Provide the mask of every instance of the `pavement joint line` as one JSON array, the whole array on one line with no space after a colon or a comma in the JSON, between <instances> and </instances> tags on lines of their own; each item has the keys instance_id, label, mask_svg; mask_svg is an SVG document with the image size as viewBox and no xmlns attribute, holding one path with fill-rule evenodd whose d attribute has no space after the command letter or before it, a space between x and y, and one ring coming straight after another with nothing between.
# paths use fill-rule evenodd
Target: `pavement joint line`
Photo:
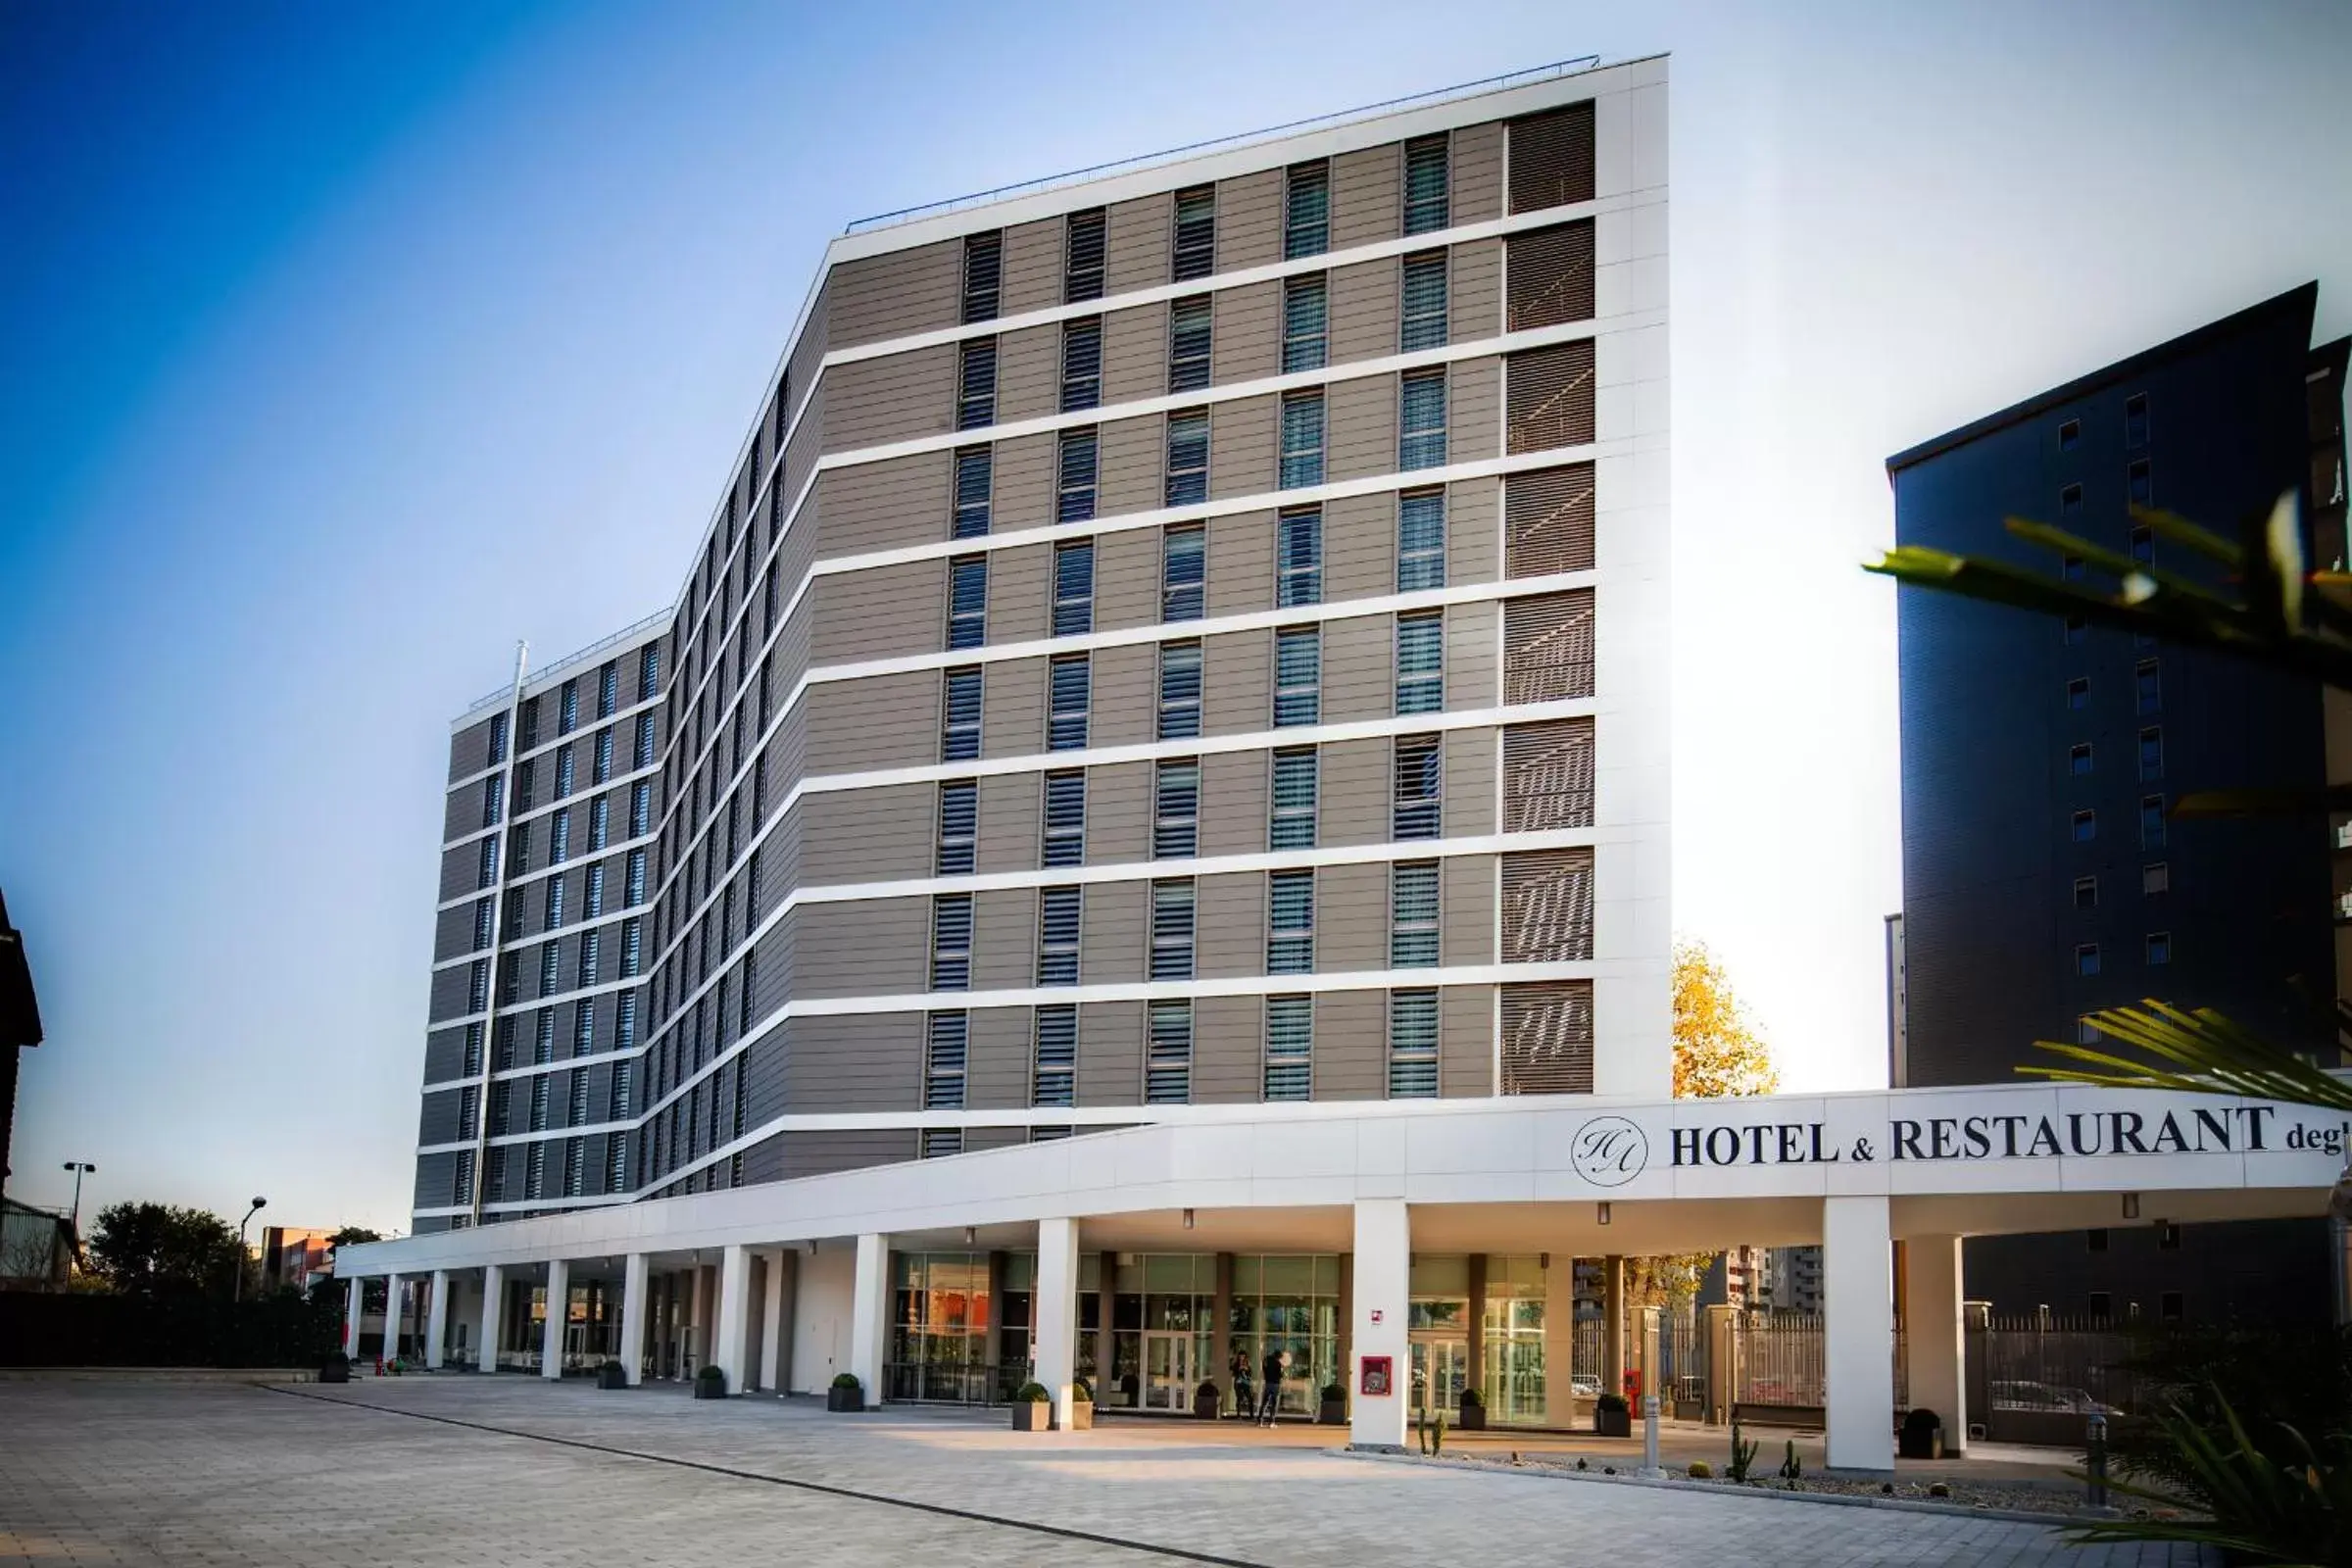
<instances>
[{"instance_id":1,"label":"pavement joint line","mask_svg":"<svg viewBox=\"0 0 2352 1568\"><path fill-rule=\"evenodd\" d=\"M756 1472L710 1462L625 1448L584 1440L519 1430L450 1416L304 1392L289 1386L249 1385L260 1392L346 1408L406 1417L495 1435L698 1471L872 1504L893 1507L1224 1568L1273 1568L1255 1561L1038 1522L790 1477Z\"/></svg>"}]
</instances>

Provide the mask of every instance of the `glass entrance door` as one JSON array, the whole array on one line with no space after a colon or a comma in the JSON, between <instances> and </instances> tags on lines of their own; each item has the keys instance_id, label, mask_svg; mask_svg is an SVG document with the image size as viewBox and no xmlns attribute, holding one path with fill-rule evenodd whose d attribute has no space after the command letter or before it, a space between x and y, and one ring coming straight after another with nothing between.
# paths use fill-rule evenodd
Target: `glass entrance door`
<instances>
[{"instance_id":1,"label":"glass entrance door","mask_svg":"<svg viewBox=\"0 0 2352 1568\"><path fill-rule=\"evenodd\" d=\"M1446 1412L1450 1418L1458 1409L1461 1394L1469 1381L1466 1340L1416 1336L1410 1342L1410 1411Z\"/></svg>"},{"instance_id":2,"label":"glass entrance door","mask_svg":"<svg viewBox=\"0 0 2352 1568\"><path fill-rule=\"evenodd\" d=\"M1153 1410L1189 1413L1194 1384L1192 1364L1193 1336L1189 1333L1148 1332L1144 1336L1145 1363L1144 1408Z\"/></svg>"}]
</instances>

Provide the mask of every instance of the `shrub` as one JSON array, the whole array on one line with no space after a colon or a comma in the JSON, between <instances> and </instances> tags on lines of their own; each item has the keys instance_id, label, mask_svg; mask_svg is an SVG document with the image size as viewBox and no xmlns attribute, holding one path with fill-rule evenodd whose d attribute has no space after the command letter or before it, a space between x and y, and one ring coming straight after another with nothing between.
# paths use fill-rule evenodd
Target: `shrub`
<instances>
[{"instance_id":1,"label":"shrub","mask_svg":"<svg viewBox=\"0 0 2352 1568\"><path fill-rule=\"evenodd\" d=\"M1929 1436L1942 1424L1939 1414L1924 1407L1914 1407L1906 1413L1903 1423L1903 1429L1907 1435L1922 1438Z\"/></svg>"},{"instance_id":2,"label":"shrub","mask_svg":"<svg viewBox=\"0 0 2352 1568\"><path fill-rule=\"evenodd\" d=\"M707 1384L723 1390L726 1380L724 1370L715 1363L705 1363L696 1373L697 1382Z\"/></svg>"},{"instance_id":3,"label":"shrub","mask_svg":"<svg viewBox=\"0 0 2352 1568\"><path fill-rule=\"evenodd\" d=\"M1053 1395L1041 1384L1033 1381L1024 1384L1016 1391L1013 1396L1015 1402L1043 1403L1052 1403Z\"/></svg>"},{"instance_id":4,"label":"shrub","mask_svg":"<svg viewBox=\"0 0 2352 1568\"><path fill-rule=\"evenodd\" d=\"M1093 1403L1094 1396L1089 1380L1078 1378L1073 1380L1073 1396L1079 1402Z\"/></svg>"},{"instance_id":5,"label":"shrub","mask_svg":"<svg viewBox=\"0 0 2352 1568\"><path fill-rule=\"evenodd\" d=\"M856 1391L862 1387L856 1374L842 1372L833 1377L831 1388Z\"/></svg>"},{"instance_id":6,"label":"shrub","mask_svg":"<svg viewBox=\"0 0 2352 1568\"><path fill-rule=\"evenodd\" d=\"M1483 1394L1476 1388L1466 1388L1461 1392L1459 1403L1463 1407L1483 1407Z\"/></svg>"},{"instance_id":7,"label":"shrub","mask_svg":"<svg viewBox=\"0 0 2352 1568\"><path fill-rule=\"evenodd\" d=\"M1596 1411L1610 1413L1629 1413L1631 1408L1628 1399L1620 1393L1604 1393L1597 1396L1595 1403Z\"/></svg>"},{"instance_id":8,"label":"shrub","mask_svg":"<svg viewBox=\"0 0 2352 1568\"><path fill-rule=\"evenodd\" d=\"M1710 1465L1705 1460L1693 1461L1688 1466L1687 1472L1688 1478L1702 1480L1711 1479L1713 1473Z\"/></svg>"},{"instance_id":9,"label":"shrub","mask_svg":"<svg viewBox=\"0 0 2352 1568\"><path fill-rule=\"evenodd\" d=\"M2139 1541L2182 1542L2220 1548L2232 1560L2334 1565L2352 1562L2352 1436L2339 1429L2315 1446L2292 1427L2279 1425L2273 1443L2288 1451L2282 1461L2264 1449L2217 1388L2206 1390L2206 1404L2220 1420L2178 1406L2152 1420L2173 1451L2161 1468L2179 1481L2162 1489L2110 1481L2115 1491L2159 1507L2177 1506L2183 1493L2209 1519L2144 1518L2076 1528L2066 1539L2077 1544Z\"/></svg>"},{"instance_id":10,"label":"shrub","mask_svg":"<svg viewBox=\"0 0 2352 1568\"><path fill-rule=\"evenodd\" d=\"M1219 1402L1223 1392L1213 1380L1203 1379L1196 1390L1196 1404L1205 1404Z\"/></svg>"},{"instance_id":11,"label":"shrub","mask_svg":"<svg viewBox=\"0 0 2352 1568\"><path fill-rule=\"evenodd\" d=\"M1344 1384L1335 1382L1324 1387L1320 1397L1327 1401L1344 1401L1348 1396Z\"/></svg>"}]
</instances>

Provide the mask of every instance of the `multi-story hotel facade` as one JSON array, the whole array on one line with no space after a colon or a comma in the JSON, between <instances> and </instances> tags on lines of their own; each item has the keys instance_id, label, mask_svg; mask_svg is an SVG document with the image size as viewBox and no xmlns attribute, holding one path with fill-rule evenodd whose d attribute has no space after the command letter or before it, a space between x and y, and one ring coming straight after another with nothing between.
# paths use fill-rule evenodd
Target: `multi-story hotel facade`
<instances>
[{"instance_id":1,"label":"multi-story hotel facade","mask_svg":"<svg viewBox=\"0 0 2352 1568\"><path fill-rule=\"evenodd\" d=\"M1911 1249L1959 1309L1951 1216L1906 1210L1879 1164L1834 1179L1838 1139L1881 1144L1882 1100L1747 1102L1784 1133L1688 1126L1670 1093L1667 69L1657 60L1540 72L1264 136L858 224L834 241L670 611L490 697L456 722L411 1238L344 1251L338 1272L432 1281L408 1307L428 1359L564 1367L615 1355L631 1381L716 1362L734 1390L820 1391L846 1371L868 1398L990 1398L1034 1376L1067 1417L1082 1383L1103 1406L1184 1412L1241 1357L1291 1350L1290 1412L1343 1389L1359 1442L1400 1442L1407 1399L1446 1406L1478 1388L1497 1420L1570 1420L1575 1260L1724 1241L1828 1243L1829 1295L1885 1343L1889 1236L1936 1225L1949 1246ZM1892 1391L1885 1349L1858 1356L1838 1397L1883 1416ZM1831 1412L1843 1463L1875 1463L1886 1422ZM1603 1376L1642 1356L1610 1328Z\"/></svg>"}]
</instances>

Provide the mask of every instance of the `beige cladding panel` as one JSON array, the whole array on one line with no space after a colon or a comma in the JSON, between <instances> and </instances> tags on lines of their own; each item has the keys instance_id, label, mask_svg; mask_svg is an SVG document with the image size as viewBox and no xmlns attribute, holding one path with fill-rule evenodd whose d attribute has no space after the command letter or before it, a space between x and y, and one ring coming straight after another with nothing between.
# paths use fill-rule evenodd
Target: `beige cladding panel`
<instances>
[{"instance_id":1,"label":"beige cladding panel","mask_svg":"<svg viewBox=\"0 0 2352 1568\"><path fill-rule=\"evenodd\" d=\"M1318 803L1319 810L1318 842L1326 846L1348 846L1387 842L1391 837L1392 757L1389 739L1336 741L1320 747Z\"/></svg>"},{"instance_id":2,"label":"beige cladding panel","mask_svg":"<svg viewBox=\"0 0 2352 1568\"><path fill-rule=\"evenodd\" d=\"M1204 856L1255 854L1266 850L1269 804L1269 753L1257 751L1210 754L1201 760L1200 853Z\"/></svg>"},{"instance_id":3,"label":"beige cladding panel","mask_svg":"<svg viewBox=\"0 0 2352 1568\"><path fill-rule=\"evenodd\" d=\"M1170 280L1173 196L1163 192L1111 205L1106 214L1105 292L1113 296L1165 284Z\"/></svg>"},{"instance_id":4,"label":"beige cladding panel","mask_svg":"<svg viewBox=\"0 0 2352 1568\"><path fill-rule=\"evenodd\" d=\"M1196 974L1201 980L1262 975L1266 972L1266 890L1264 873L1249 872L1206 876L1198 879ZM1180 870L1183 862L1175 862L1170 868Z\"/></svg>"},{"instance_id":5,"label":"beige cladding panel","mask_svg":"<svg viewBox=\"0 0 2352 1568\"><path fill-rule=\"evenodd\" d=\"M1386 1098L1386 996L1381 991L1344 991L1320 993L1315 1001L1312 1056L1312 1096L1319 1101L1373 1100Z\"/></svg>"},{"instance_id":6,"label":"beige cladding panel","mask_svg":"<svg viewBox=\"0 0 2352 1568\"><path fill-rule=\"evenodd\" d=\"M1210 492L1212 500L1265 493L1275 487L1279 410L1277 397L1268 396L1236 399L1213 407L1211 416Z\"/></svg>"},{"instance_id":7,"label":"beige cladding panel","mask_svg":"<svg viewBox=\"0 0 2352 1568\"><path fill-rule=\"evenodd\" d=\"M1465 464L1493 459L1500 455L1502 443L1501 413L1501 369L1499 358L1486 357L1455 363L1448 375L1448 451L1450 463Z\"/></svg>"},{"instance_id":8,"label":"beige cladding panel","mask_svg":"<svg viewBox=\"0 0 2352 1568\"><path fill-rule=\"evenodd\" d=\"M1330 241L1336 251L1395 238L1401 234L1402 144L1394 142L1338 156L1332 160Z\"/></svg>"},{"instance_id":9,"label":"beige cladding panel","mask_svg":"<svg viewBox=\"0 0 2352 1568\"><path fill-rule=\"evenodd\" d=\"M1446 736L1444 756L1444 830L1448 837L1486 836L1496 832L1496 733L1492 727L1451 731Z\"/></svg>"},{"instance_id":10,"label":"beige cladding panel","mask_svg":"<svg viewBox=\"0 0 2352 1568\"><path fill-rule=\"evenodd\" d=\"M1272 264L1281 260L1285 171L1277 169L1254 172L1218 181L1216 196L1216 270L1221 273Z\"/></svg>"},{"instance_id":11,"label":"beige cladding panel","mask_svg":"<svg viewBox=\"0 0 2352 1568\"><path fill-rule=\"evenodd\" d=\"M1397 379L1392 374L1333 382L1327 391L1326 475L1333 482L1396 471L1397 449L1396 420Z\"/></svg>"},{"instance_id":12,"label":"beige cladding panel","mask_svg":"<svg viewBox=\"0 0 2352 1568\"><path fill-rule=\"evenodd\" d=\"M1010 226L1004 230L1003 270L999 304L1003 316L1012 317L1062 304L1065 220L1058 217Z\"/></svg>"},{"instance_id":13,"label":"beige cladding panel","mask_svg":"<svg viewBox=\"0 0 2352 1568\"><path fill-rule=\"evenodd\" d=\"M1046 715L1048 662L1041 658L1005 661L985 666L982 755L989 759L1037 753L1043 746Z\"/></svg>"},{"instance_id":14,"label":"beige cladding panel","mask_svg":"<svg viewBox=\"0 0 2352 1568\"><path fill-rule=\"evenodd\" d=\"M828 389L834 377L827 376L818 380L801 404L795 428L787 446L782 471L782 489L787 498L800 496L816 463L829 444L827 420Z\"/></svg>"},{"instance_id":15,"label":"beige cladding panel","mask_svg":"<svg viewBox=\"0 0 2352 1568\"><path fill-rule=\"evenodd\" d=\"M1003 533L1046 525L1054 515L1056 441L1053 434L1035 434L996 442L993 455L994 501L992 507L992 532Z\"/></svg>"},{"instance_id":16,"label":"beige cladding panel","mask_svg":"<svg viewBox=\"0 0 2352 1568\"><path fill-rule=\"evenodd\" d=\"M1324 507L1324 598L1332 603L1390 594L1396 590L1396 496L1391 491L1368 495L1339 497Z\"/></svg>"},{"instance_id":17,"label":"beige cladding panel","mask_svg":"<svg viewBox=\"0 0 2352 1568\"><path fill-rule=\"evenodd\" d=\"M1496 335L1502 330L1501 300L1503 244L1498 238L1466 242L1451 247L1448 276L1448 328L1451 342L1471 342Z\"/></svg>"},{"instance_id":18,"label":"beige cladding panel","mask_svg":"<svg viewBox=\"0 0 2352 1568\"><path fill-rule=\"evenodd\" d=\"M1035 983L1038 921L1037 891L1030 888L985 890L974 895L974 923L971 989L979 991L1025 988Z\"/></svg>"},{"instance_id":19,"label":"beige cladding panel","mask_svg":"<svg viewBox=\"0 0 2352 1568\"><path fill-rule=\"evenodd\" d=\"M1283 284L1270 280L1218 291L1212 305L1212 368L1214 384L1225 386L1278 374Z\"/></svg>"},{"instance_id":20,"label":"beige cladding panel","mask_svg":"<svg viewBox=\"0 0 2352 1568\"><path fill-rule=\"evenodd\" d=\"M903 441L948 432L952 427L956 392L956 351L953 344L941 344L834 367L826 372L824 451L835 452Z\"/></svg>"},{"instance_id":21,"label":"beige cladding panel","mask_svg":"<svg viewBox=\"0 0 2352 1568\"><path fill-rule=\"evenodd\" d=\"M1492 582L1500 576L1499 483L1492 478L1457 481L1446 488L1446 581L1459 584Z\"/></svg>"},{"instance_id":22,"label":"beige cladding panel","mask_svg":"<svg viewBox=\"0 0 2352 1568\"><path fill-rule=\"evenodd\" d=\"M913 1110L920 1106L922 1095L922 1054L926 1023L922 1012L901 1012L814 1016L795 1019L784 1067L786 1104L796 1107L818 1107L835 1112ZM902 1130L897 1136L912 1146L913 1134Z\"/></svg>"},{"instance_id":23,"label":"beige cladding panel","mask_svg":"<svg viewBox=\"0 0 2352 1568\"><path fill-rule=\"evenodd\" d=\"M1399 349L1399 267L1396 258L1386 258L1336 268L1329 275L1329 361L1339 364L1393 355Z\"/></svg>"},{"instance_id":24,"label":"beige cladding panel","mask_svg":"<svg viewBox=\"0 0 2352 1568\"><path fill-rule=\"evenodd\" d=\"M1440 990L1440 1094L1448 1098L1486 1098L1496 1092L1494 1080L1494 988L1490 986L1457 986Z\"/></svg>"},{"instance_id":25,"label":"beige cladding panel","mask_svg":"<svg viewBox=\"0 0 2352 1568\"><path fill-rule=\"evenodd\" d=\"M808 773L810 777L931 763L938 758L940 675L934 670L918 670L812 685L801 708L808 713Z\"/></svg>"},{"instance_id":26,"label":"beige cladding panel","mask_svg":"<svg viewBox=\"0 0 2352 1568\"><path fill-rule=\"evenodd\" d=\"M1271 713L1271 684L1272 633L1266 630L1248 630L1213 635L1203 640L1203 730L1209 735L1265 729Z\"/></svg>"},{"instance_id":27,"label":"beige cladding panel","mask_svg":"<svg viewBox=\"0 0 2352 1568\"><path fill-rule=\"evenodd\" d=\"M1165 418L1161 415L1107 422L1102 426L1099 438L1098 514L1108 516L1157 509L1162 501L1162 475Z\"/></svg>"},{"instance_id":28,"label":"beige cladding panel","mask_svg":"<svg viewBox=\"0 0 2352 1568\"><path fill-rule=\"evenodd\" d=\"M1041 825L1041 774L1023 773L983 777L979 782L979 813L974 867L981 874L1033 869L1040 864Z\"/></svg>"},{"instance_id":29,"label":"beige cladding panel","mask_svg":"<svg viewBox=\"0 0 2352 1568\"><path fill-rule=\"evenodd\" d=\"M1085 1004L1080 1006L1075 1087L1077 1103L1083 1106L1135 1104L1142 1101L1144 1004L1137 1002Z\"/></svg>"},{"instance_id":30,"label":"beige cladding panel","mask_svg":"<svg viewBox=\"0 0 2352 1568\"><path fill-rule=\"evenodd\" d=\"M1137 761L1091 767L1087 774L1086 827L1086 860L1088 864L1129 863L1146 859L1150 855L1154 768L1152 762Z\"/></svg>"},{"instance_id":31,"label":"beige cladding panel","mask_svg":"<svg viewBox=\"0 0 2352 1568\"><path fill-rule=\"evenodd\" d=\"M1499 702L1496 675L1499 613L1494 602L1476 602L1451 606L1446 615L1446 705L1448 710L1490 709Z\"/></svg>"},{"instance_id":32,"label":"beige cladding panel","mask_svg":"<svg viewBox=\"0 0 2352 1568\"><path fill-rule=\"evenodd\" d=\"M832 269L827 278L827 334L831 347L841 348L940 329L956 324L960 311L962 239L956 238L844 263Z\"/></svg>"},{"instance_id":33,"label":"beige cladding panel","mask_svg":"<svg viewBox=\"0 0 2352 1568\"><path fill-rule=\"evenodd\" d=\"M1088 887L1084 896L1081 970L1082 982L1089 985L1137 983L1145 979L1145 955L1148 944L1149 885L1143 881L1102 882Z\"/></svg>"},{"instance_id":34,"label":"beige cladding panel","mask_svg":"<svg viewBox=\"0 0 2352 1568\"><path fill-rule=\"evenodd\" d=\"M1154 303L1109 313L1104 320L1102 402L1106 407L1157 396L1167 392L1168 308L1165 302Z\"/></svg>"},{"instance_id":35,"label":"beige cladding panel","mask_svg":"<svg viewBox=\"0 0 2352 1568\"><path fill-rule=\"evenodd\" d=\"M822 559L930 543L948 536L953 459L945 450L828 470L820 481L815 503L815 556ZM810 519L804 515L795 526L808 527Z\"/></svg>"},{"instance_id":36,"label":"beige cladding panel","mask_svg":"<svg viewBox=\"0 0 2352 1568\"><path fill-rule=\"evenodd\" d=\"M1025 1107L1030 1102L1033 1054L1033 1014L1028 1007L978 1008L970 1013L966 1074L966 1105L974 1109L1004 1109Z\"/></svg>"},{"instance_id":37,"label":"beige cladding panel","mask_svg":"<svg viewBox=\"0 0 2352 1568\"><path fill-rule=\"evenodd\" d=\"M935 558L820 576L813 583L812 659L820 665L853 663L938 651L946 621L946 564Z\"/></svg>"},{"instance_id":38,"label":"beige cladding panel","mask_svg":"<svg viewBox=\"0 0 2352 1568\"><path fill-rule=\"evenodd\" d=\"M996 420L1003 424L1058 413L1058 384L1062 324L1052 323L1013 330L999 336Z\"/></svg>"},{"instance_id":39,"label":"beige cladding panel","mask_svg":"<svg viewBox=\"0 0 2352 1568\"><path fill-rule=\"evenodd\" d=\"M468 777L490 766L489 742L494 723L503 722L507 716L502 709L495 716L482 718L452 736L447 779L452 782L463 777ZM626 671L623 684L634 684L634 671Z\"/></svg>"},{"instance_id":40,"label":"beige cladding panel","mask_svg":"<svg viewBox=\"0 0 2352 1568\"><path fill-rule=\"evenodd\" d=\"M1162 532L1158 530L1129 530L1102 535L1097 541L1095 624L1102 631L1153 624L1159 621Z\"/></svg>"},{"instance_id":41,"label":"beige cladding panel","mask_svg":"<svg viewBox=\"0 0 2352 1568\"><path fill-rule=\"evenodd\" d=\"M1213 516L1206 523L1206 604L1209 616L1250 613L1274 608L1274 512L1256 512Z\"/></svg>"},{"instance_id":42,"label":"beige cladding panel","mask_svg":"<svg viewBox=\"0 0 2352 1568\"><path fill-rule=\"evenodd\" d=\"M797 946L793 983L796 998L895 995L927 990L931 900L913 897L807 905L797 908Z\"/></svg>"},{"instance_id":43,"label":"beige cladding panel","mask_svg":"<svg viewBox=\"0 0 2352 1568\"><path fill-rule=\"evenodd\" d=\"M1443 860L1442 914L1443 962L1448 966L1482 965L1493 962L1495 908L1495 877L1494 856L1453 856Z\"/></svg>"},{"instance_id":44,"label":"beige cladding panel","mask_svg":"<svg viewBox=\"0 0 2352 1568\"><path fill-rule=\"evenodd\" d=\"M1463 225L1487 221L1502 216L1504 128L1498 121L1457 128L1452 134L1449 163L1449 220L1453 225Z\"/></svg>"},{"instance_id":45,"label":"beige cladding panel","mask_svg":"<svg viewBox=\"0 0 2352 1568\"><path fill-rule=\"evenodd\" d=\"M1252 1103L1262 1099L1263 1004L1259 997L1201 997L1195 1003L1195 1036L1192 1078L1192 1101L1197 1103Z\"/></svg>"},{"instance_id":46,"label":"beige cladding panel","mask_svg":"<svg viewBox=\"0 0 2352 1568\"><path fill-rule=\"evenodd\" d=\"M1044 542L1004 548L985 554L988 573L987 642L997 644L1028 642L1046 637L1049 622L1048 600L1053 567L1053 545Z\"/></svg>"},{"instance_id":47,"label":"beige cladding panel","mask_svg":"<svg viewBox=\"0 0 2352 1568\"><path fill-rule=\"evenodd\" d=\"M1317 971L1330 973L1387 968L1390 920L1387 863L1373 862L1323 866L1317 878L1315 919Z\"/></svg>"},{"instance_id":48,"label":"beige cladding panel","mask_svg":"<svg viewBox=\"0 0 2352 1568\"><path fill-rule=\"evenodd\" d=\"M939 786L929 783L905 783L852 791L826 791L805 796L799 806L808 844L801 860L799 881L806 885L878 882L930 876L935 868Z\"/></svg>"},{"instance_id":49,"label":"beige cladding panel","mask_svg":"<svg viewBox=\"0 0 2352 1568\"><path fill-rule=\"evenodd\" d=\"M1349 617L1326 622L1323 629L1322 718L1325 723L1344 723L1388 717L1394 712L1395 620L1391 614Z\"/></svg>"},{"instance_id":50,"label":"beige cladding panel","mask_svg":"<svg viewBox=\"0 0 2352 1568\"><path fill-rule=\"evenodd\" d=\"M1156 697L1156 647L1151 644L1101 648L1092 655L1091 743L1098 748L1149 743L1155 738Z\"/></svg>"}]
</instances>

